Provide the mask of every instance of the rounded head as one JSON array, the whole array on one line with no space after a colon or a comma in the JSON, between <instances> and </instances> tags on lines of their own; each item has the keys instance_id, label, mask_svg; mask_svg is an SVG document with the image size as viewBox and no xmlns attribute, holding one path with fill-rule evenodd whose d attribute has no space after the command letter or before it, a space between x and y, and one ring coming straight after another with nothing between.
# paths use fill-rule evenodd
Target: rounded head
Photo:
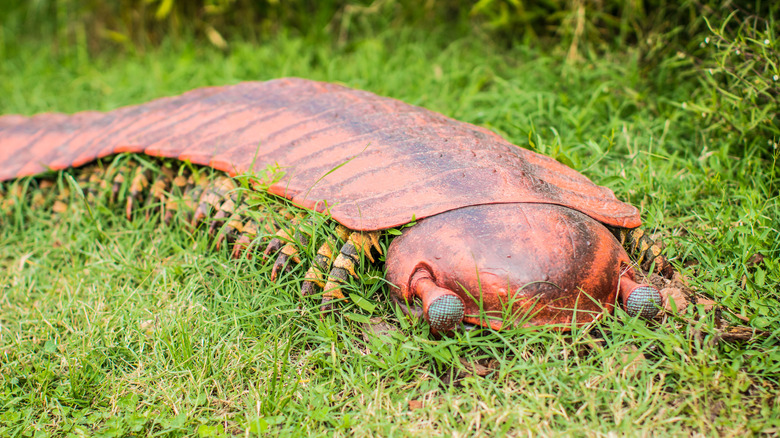
<instances>
[{"instance_id":1,"label":"rounded head","mask_svg":"<svg viewBox=\"0 0 780 438\"><path fill-rule=\"evenodd\" d=\"M557 324L564 328L570 327L573 320L578 325L590 322L614 307L623 266L629 265L628 256L610 232L600 223L577 211L561 206L545 204L491 204L458 209L424 219L393 241L387 253L387 278L395 287L391 289L395 299L411 312L417 307L434 327L454 327L452 321L459 318L464 322L495 328L508 324L535 325Z\"/></svg>"}]
</instances>

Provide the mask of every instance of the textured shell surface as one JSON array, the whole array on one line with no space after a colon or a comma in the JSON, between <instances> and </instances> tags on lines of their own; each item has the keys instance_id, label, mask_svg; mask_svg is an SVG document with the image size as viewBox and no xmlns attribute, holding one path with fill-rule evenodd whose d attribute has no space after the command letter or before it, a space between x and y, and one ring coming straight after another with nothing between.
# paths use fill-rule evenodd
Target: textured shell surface
<instances>
[{"instance_id":1,"label":"textured shell surface","mask_svg":"<svg viewBox=\"0 0 780 438\"><path fill-rule=\"evenodd\" d=\"M184 94L105 112L85 112L69 115L49 113L28 117L12 115L0 116L0 181L81 165L115 153L132 152L179 159L225 171L233 175L279 168L278 179L271 183L268 190L306 208L329 212L335 220L354 230L380 230L463 207L490 204L527 203L554 204L572 208L610 226L633 228L641 225L638 209L618 200L610 190L596 185L578 172L548 157L517 147L486 129L393 99L339 85L292 78L261 82L247 82L229 86L197 89Z\"/></svg>"}]
</instances>

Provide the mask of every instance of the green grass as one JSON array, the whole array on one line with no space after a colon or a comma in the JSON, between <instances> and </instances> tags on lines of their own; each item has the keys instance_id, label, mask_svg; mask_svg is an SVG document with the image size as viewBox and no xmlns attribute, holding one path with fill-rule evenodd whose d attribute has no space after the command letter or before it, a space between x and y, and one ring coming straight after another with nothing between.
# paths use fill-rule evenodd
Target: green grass
<instances>
[{"instance_id":1,"label":"green grass","mask_svg":"<svg viewBox=\"0 0 780 438\"><path fill-rule=\"evenodd\" d=\"M776 163L709 136L701 119L683 107L696 86L676 79L670 70L644 71L631 50L571 66L558 57L522 47L506 50L475 36L451 39L447 31L403 29L344 44L281 35L258 46L231 41L229 53L180 41L143 54L90 56L77 48L55 55L47 43L15 42L7 31L0 47L0 113L106 110L204 86L292 76L339 82L396 98L496 130L515 143L558 158L642 209L646 226L664 241L677 268L690 279L692 286L737 314L773 335L744 344L716 343L706 332L713 318L670 320L660 325L616 318L570 334L520 329L435 340L424 325L398 318L374 269L356 288L378 306L371 312L353 305L345 311L383 320L400 328L388 336L370 333L353 317L318 318L307 301L299 312L299 269L275 283L269 281L270 264L230 260L225 251L214 251L204 234L191 235L182 227L160 227L142 220L129 222L110 209L94 208L94 220L79 202L61 219L45 212L18 210L0 228L0 436L243 436L262 432L279 435L490 435L499 433L557 435L747 435L780 432L778 267L780 212ZM469 374L460 359L480 359L496 369L486 378ZM757 253L765 257L759 265L749 262Z\"/></svg>"}]
</instances>

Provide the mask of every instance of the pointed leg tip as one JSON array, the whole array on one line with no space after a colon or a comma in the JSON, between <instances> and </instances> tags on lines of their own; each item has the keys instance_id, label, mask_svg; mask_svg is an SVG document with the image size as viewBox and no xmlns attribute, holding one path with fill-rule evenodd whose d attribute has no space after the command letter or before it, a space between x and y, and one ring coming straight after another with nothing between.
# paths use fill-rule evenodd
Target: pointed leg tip
<instances>
[{"instance_id":1,"label":"pointed leg tip","mask_svg":"<svg viewBox=\"0 0 780 438\"><path fill-rule=\"evenodd\" d=\"M288 264L289 258L286 254L280 254L276 259L272 268L271 275L271 280L275 281L282 272L287 272L291 269Z\"/></svg>"},{"instance_id":2,"label":"pointed leg tip","mask_svg":"<svg viewBox=\"0 0 780 438\"><path fill-rule=\"evenodd\" d=\"M301 292L302 296L306 297L309 296L316 294L318 290L318 287L313 281L307 280L305 281L304 281L301 287Z\"/></svg>"},{"instance_id":3,"label":"pointed leg tip","mask_svg":"<svg viewBox=\"0 0 780 438\"><path fill-rule=\"evenodd\" d=\"M329 314L333 311L333 305L332 301L334 301L329 297L324 297L321 302L320 306L320 310L323 316Z\"/></svg>"}]
</instances>

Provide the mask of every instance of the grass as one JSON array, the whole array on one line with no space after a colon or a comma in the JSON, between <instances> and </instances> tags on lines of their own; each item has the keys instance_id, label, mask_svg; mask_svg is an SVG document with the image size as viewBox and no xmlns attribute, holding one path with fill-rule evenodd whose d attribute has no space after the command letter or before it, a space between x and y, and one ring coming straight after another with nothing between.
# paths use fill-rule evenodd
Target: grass
<instances>
[{"instance_id":1,"label":"grass","mask_svg":"<svg viewBox=\"0 0 780 438\"><path fill-rule=\"evenodd\" d=\"M384 320L400 329L389 334L373 334L354 317L316 318L308 301L299 312L299 269L275 283L269 281L270 264L230 261L225 251L213 251L206 236L141 220L129 222L110 209L94 208L94 220L78 201L64 217L33 210L17 210L0 229L0 436L243 436L266 433L277 435L576 435L777 435L780 431L778 286L780 282L778 180L775 162L708 136L700 118L683 107L696 85L676 80L671 70L645 71L631 50L568 66L561 57L526 48L502 49L478 37L454 37L442 28L426 32L403 27L341 45L282 34L260 46L231 41L229 53L181 40L147 53L90 56L78 47L54 54L48 44L14 40L10 32L0 30L0 113L31 114L46 111L106 110L204 86L292 76L339 82L396 98L496 130L514 143L558 158L642 209L646 226L664 241L675 264L697 290L750 321L751 326L769 331L772 336L742 344L717 343L706 333L712 317L671 319L660 325L617 318L569 334L521 329L434 339L424 326L397 317L375 270L367 272L357 291L378 306L372 311L354 305L345 312ZM469 371L473 359L495 370L485 377Z\"/></svg>"}]
</instances>

